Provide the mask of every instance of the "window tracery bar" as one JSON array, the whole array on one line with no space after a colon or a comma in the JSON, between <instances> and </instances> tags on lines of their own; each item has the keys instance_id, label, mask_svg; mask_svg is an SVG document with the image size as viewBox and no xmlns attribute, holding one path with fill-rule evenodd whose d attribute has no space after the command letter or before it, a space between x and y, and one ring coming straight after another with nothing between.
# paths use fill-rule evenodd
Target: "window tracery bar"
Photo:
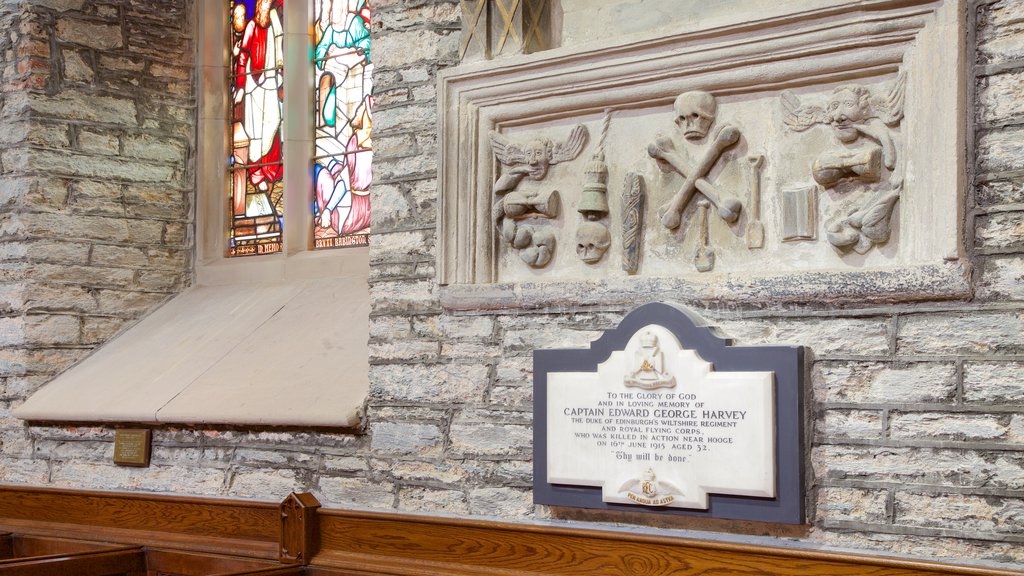
<instances>
[{"instance_id":1,"label":"window tracery bar","mask_svg":"<svg viewBox=\"0 0 1024 576\"><path fill-rule=\"evenodd\" d=\"M368 245L370 227L370 202L369 189L372 178L372 70L370 35L371 7L367 0L315 0L313 13L314 47L314 132L315 150L313 164L314 248Z\"/></svg>"},{"instance_id":2,"label":"window tracery bar","mask_svg":"<svg viewBox=\"0 0 1024 576\"><path fill-rule=\"evenodd\" d=\"M228 0L231 61L229 80L230 153L228 159L230 181L228 199L229 236L228 255L233 256L274 253L282 251L283 213L283 184L282 139L284 58L283 45L283 0Z\"/></svg>"}]
</instances>

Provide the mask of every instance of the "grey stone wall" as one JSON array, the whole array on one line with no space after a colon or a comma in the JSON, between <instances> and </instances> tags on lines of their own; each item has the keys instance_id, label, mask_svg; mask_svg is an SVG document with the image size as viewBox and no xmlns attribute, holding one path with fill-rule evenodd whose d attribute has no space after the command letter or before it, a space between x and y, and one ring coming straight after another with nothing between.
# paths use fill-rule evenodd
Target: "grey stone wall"
<instances>
[{"instance_id":1,"label":"grey stone wall","mask_svg":"<svg viewBox=\"0 0 1024 576\"><path fill-rule=\"evenodd\" d=\"M111 430L100 427L38 426L25 431L21 423L5 419L0 480L72 487L211 494L279 501L291 490L312 490L327 506L486 516L518 521L559 520L531 503L532 349L583 345L620 321L626 309L565 309L483 314L445 312L440 305L434 270L437 148L436 71L457 62L459 7L455 0L378 0L374 30L377 76L376 151L372 257L371 388L364 430L360 434L168 427L156 429L153 466L145 470L111 466ZM688 302L742 343L783 342L810 345L816 356L807 402L812 422L808 462L812 528L802 542L960 561L1024 562L1024 172L1024 3L1017 0L971 2L973 30L969 49L977 54L974 181L966 206L969 254L976 268L975 297L967 301L905 304L873 308L814 306L759 309L725 309ZM124 96L105 93L104 55L131 42L130 2L115 5L125 19L120 47L69 45L95 75L78 93L116 100ZM38 2L33 10L50 18L102 20L98 12L56 11L73 1ZM100 125L117 134L121 155L132 149L124 139L151 133L121 118ZM43 371L7 378L7 401L14 401L46 376ZM80 354L83 346L18 345L25 355ZM122 62L142 60L153 76L155 55L134 52ZM39 125L87 123L40 116ZM47 152L54 144L25 143L19 147ZM665 298L663 294L637 294L637 303ZM96 181L69 169L68 181ZM74 82L58 74L58 88ZM49 199L44 188L30 198Z\"/></svg>"},{"instance_id":2,"label":"grey stone wall","mask_svg":"<svg viewBox=\"0 0 1024 576\"><path fill-rule=\"evenodd\" d=\"M193 185L192 153L195 126L192 30L193 11L188 0L164 0L157 2L62 0L0 1L0 94L0 369L0 439L4 455L19 463L4 466L5 481L41 481L49 478L49 462L35 456L48 453L37 434L9 415L9 409L49 379L189 282L191 261L191 196Z\"/></svg>"}]
</instances>

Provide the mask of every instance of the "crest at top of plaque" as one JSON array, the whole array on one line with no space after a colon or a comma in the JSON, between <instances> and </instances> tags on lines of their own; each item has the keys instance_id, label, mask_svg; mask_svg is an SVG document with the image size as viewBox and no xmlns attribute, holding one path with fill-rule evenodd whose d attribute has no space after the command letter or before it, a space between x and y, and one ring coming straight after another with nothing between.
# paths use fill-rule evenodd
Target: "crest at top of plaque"
<instances>
[{"instance_id":1,"label":"crest at top of plaque","mask_svg":"<svg viewBox=\"0 0 1024 576\"><path fill-rule=\"evenodd\" d=\"M657 335L650 329L639 335L639 345L633 353L635 360L635 369L628 372L624 380L625 386L650 390L661 388L673 388L676 384L674 376L665 370L663 355L659 347Z\"/></svg>"}]
</instances>

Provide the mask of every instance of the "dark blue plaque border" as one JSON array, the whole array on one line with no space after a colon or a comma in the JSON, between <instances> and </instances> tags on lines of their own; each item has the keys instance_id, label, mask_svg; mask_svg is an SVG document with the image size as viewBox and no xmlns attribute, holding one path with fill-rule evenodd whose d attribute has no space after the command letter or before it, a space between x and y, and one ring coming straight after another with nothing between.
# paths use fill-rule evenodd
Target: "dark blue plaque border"
<instances>
[{"instance_id":1,"label":"dark blue plaque border","mask_svg":"<svg viewBox=\"0 0 1024 576\"><path fill-rule=\"evenodd\" d=\"M796 524L804 523L803 415L802 394L805 379L804 348L799 346L732 346L732 341L719 335L698 315L681 306L670 303L650 303L642 306L627 314L617 328L607 331L586 349L554 349L534 351L534 500L536 504L702 517ZM608 359L613 351L623 350L633 334L648 324L657 324L671 331L685 348L694 350L717 371L772 371L775 375L776 498L764 498L710 494L708 510L696 510L607 503L601 501L601 488L552 484L547 482L547 377L551 372L596 372L598 365Z\"/></svg>"}]
</instances>

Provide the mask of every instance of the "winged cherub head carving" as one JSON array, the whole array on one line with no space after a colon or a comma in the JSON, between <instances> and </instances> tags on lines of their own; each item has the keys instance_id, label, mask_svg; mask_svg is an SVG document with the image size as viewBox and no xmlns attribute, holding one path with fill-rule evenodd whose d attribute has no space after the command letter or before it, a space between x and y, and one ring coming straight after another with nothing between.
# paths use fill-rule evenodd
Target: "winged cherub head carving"
<instances>
[{"instance_id":1,"label":"winged cherub head carving","mask_svg":"<svg viewBox=\"0 0 1024 576\"><path fill-rule=\"evenodd\" d=\"M906 75L902 71L891 85L886 96L876 96L866 87L858 85L844 85L836 87L828 99L825 109L812 104L803 104L793 92L785 91L780 95L784 122L789 129L796 132L803 132L817 124L828 125L832 128L838 140L844 144L853 144L864 136L881 144L885 166L891 170L895 167L896 158L891 129L899 126L904 115L904 105L906 86Z\"/></svg>"},{"instance_id":2,"label":"winged cherub head carving","mask_svg":"<svg viewBox=\"0 0 1024 576\"><path fill-rule=\"evenodd\" d=\"M853 85L846 85L835 88L829 99L826 112L838 139L842 142L849 143L858 139L860 135L855 125L862 124L872 116L870 104L871 93L863 86Z\"/></svg>"},{"instance_id":3,"label":"winged cherub head carving","mask_svg":"<svg viewBox=\"0 0 1024 576\"><path fill-rule=\"evenodd\" d=\"M509 173L528 177L533 180L541 180L546 176L550 166L576 158L582 150L587 138L587 131L584 125L576 125L565 141L556 143L547 138L540 137L531 139L522 144L514 142L498 132L490 132L490 140L493 152L500 163L513 168Z\"/></svg>"}]
</instances>

